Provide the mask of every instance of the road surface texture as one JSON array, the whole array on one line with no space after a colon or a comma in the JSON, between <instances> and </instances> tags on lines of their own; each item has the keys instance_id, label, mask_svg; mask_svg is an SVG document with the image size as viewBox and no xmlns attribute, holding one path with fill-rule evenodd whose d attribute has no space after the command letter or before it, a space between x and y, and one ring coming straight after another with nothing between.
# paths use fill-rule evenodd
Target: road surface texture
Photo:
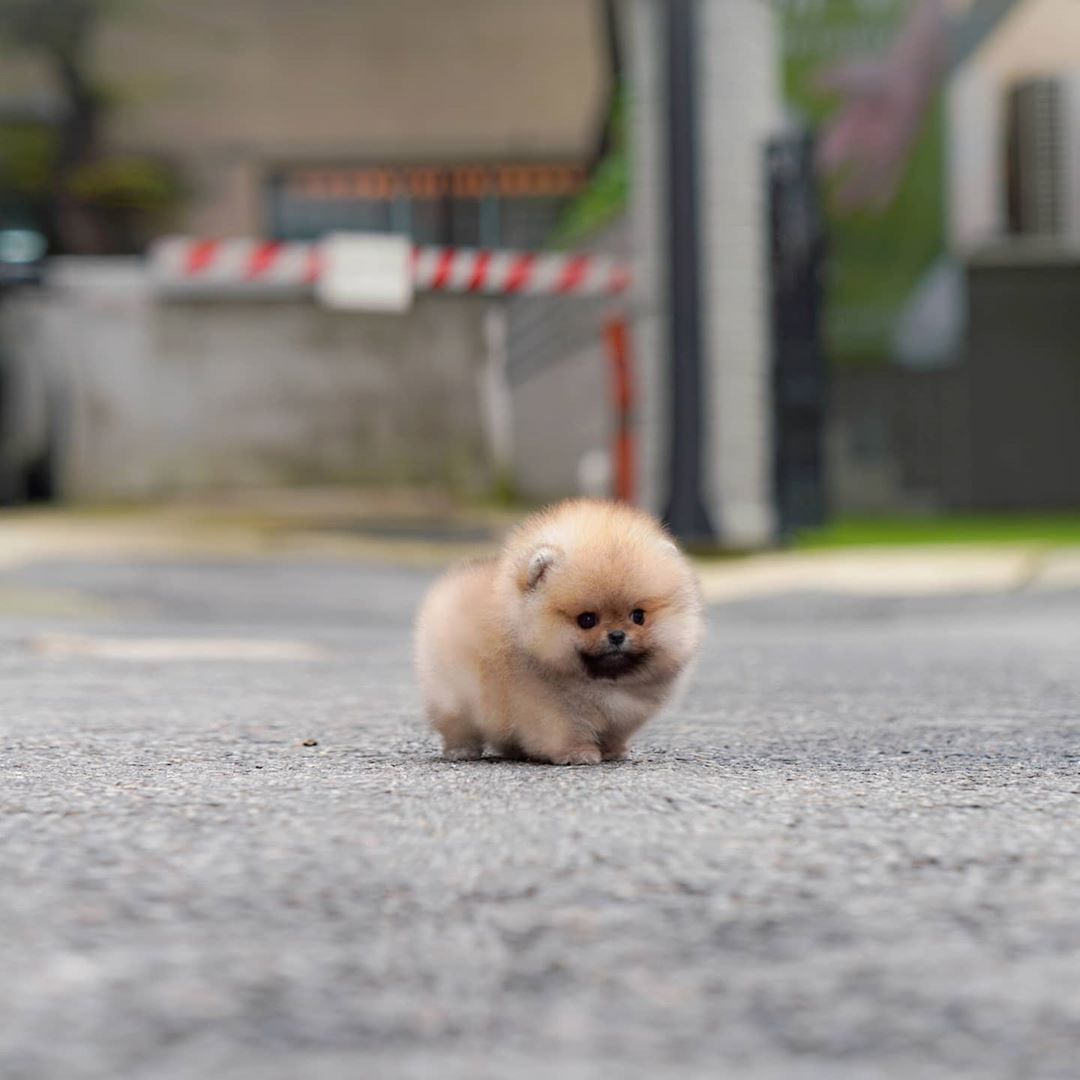
<instances>
[{"instance_id":1,"label":"road surface texture","mask_svg":"<svg viewBox=\"0 0 1080 1080\"><path fill-rule=\"evenodd\" d=\"M8 571L0 588L0 1077L252 1080L639 1078L1077 1077L1080 1045L1080 594L1063 592L917 600L809 597L749 601L714 609L700 671L684 705L645 732L629 762L592 768L441 762L419 718L409 659L410 620L428 578L424 572L337 560L50 561Z\"/></svg>"}]
</instances>

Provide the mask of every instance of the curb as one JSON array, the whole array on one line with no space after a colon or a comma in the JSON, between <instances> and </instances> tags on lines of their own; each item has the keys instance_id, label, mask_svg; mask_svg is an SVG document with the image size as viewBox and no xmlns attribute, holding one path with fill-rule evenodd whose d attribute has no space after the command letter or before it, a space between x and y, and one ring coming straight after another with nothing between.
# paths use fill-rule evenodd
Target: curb
<instances>
[{"instance_id":1,"label":"curb","mask_svg":"<svg viewBox=\"0 0 1080 1080\"><path fill-rule=\"evenodd\" d=\"M833 551L757 555L729 565L712 563L698 564L703 591L708 603L723 603L793 593L827 593L859 596L912 597L950 594L988 594L1013 592L1028 589L1064 589L1080 587L1080 548L1055 548L1034 544L996 547L978 546L950 546L890 548L849 548Z\"/></svg>"},{"instance_id":2,"label":"curb","mask_svg":"<svg viewBox=\"0 0 1080 1080\"><path fill-rule=\"evenodd\" d=\"M357 518L352 527L342 528L342 520L256 511L207 513L205 508L175 506L110 512L62 511L11 513L0 516L0 572L55 559L104 560L318 558L382 562L390 566L435 570L455 560L492 552L498 535L513 518L503 513L477 519L492 536L492 540L428 538L419 530L413 535L380 535L378 515ZM830 550L765 553L723 560L695 559L706 602L720 604L797 593L892 597L999 593L1080 588L1080 547L1025 542L1021 544L845 548Z\"/></svg>"}]
</instances>

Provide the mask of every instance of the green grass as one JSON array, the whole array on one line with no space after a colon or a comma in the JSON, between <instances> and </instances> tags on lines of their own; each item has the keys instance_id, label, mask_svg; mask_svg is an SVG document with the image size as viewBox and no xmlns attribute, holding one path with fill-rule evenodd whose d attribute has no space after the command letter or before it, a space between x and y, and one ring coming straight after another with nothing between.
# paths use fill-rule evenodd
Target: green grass
<instances>
[{"instance_id":1,"label":"green grass","mask_svg":"<svg viewBox=\"0 0 1080 1080\"><path fill-rule=\"evenodd\" d=\"M792 546L802 550L871 546L898 546L932 544L1023 544L1080 545L1080 512L1056 514L980 514L917 518L841 518L820 530L808 531L798 536Z\"/></svg>"}]
</instances>

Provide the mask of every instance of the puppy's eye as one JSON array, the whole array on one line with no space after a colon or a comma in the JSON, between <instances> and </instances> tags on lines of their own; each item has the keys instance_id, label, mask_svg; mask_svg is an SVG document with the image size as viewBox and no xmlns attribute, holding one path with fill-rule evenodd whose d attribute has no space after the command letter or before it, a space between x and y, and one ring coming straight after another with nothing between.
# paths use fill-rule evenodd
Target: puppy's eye
<instances>
[{"instance_id":1,"label":"puppy's eye","mask_svg":"<svg viewBox=\"0 0 1080 1080\"><path fill-rule=\"evenodd\" d=\"M591 612L587 612L580 614L577 618L577 623L581 628L586 630L594 628L597 624L598 618L596 614Z\"/></svg>"},{"instance_id":2,"label":"puppy's eye","mask_svg":"<svg viewBox=\"0 0 1080 1080\"><path fill-rule=\"evenodd\" d=\"M638 625L644 625L646 619L646 615L644 609L636 609L631 612L631 618L634 623Z\"/></svg>"}]
</instances>

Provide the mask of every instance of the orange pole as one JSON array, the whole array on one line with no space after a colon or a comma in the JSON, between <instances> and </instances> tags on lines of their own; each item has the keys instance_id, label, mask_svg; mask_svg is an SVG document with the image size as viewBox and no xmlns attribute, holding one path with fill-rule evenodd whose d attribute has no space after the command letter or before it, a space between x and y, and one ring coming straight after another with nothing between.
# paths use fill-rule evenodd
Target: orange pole
<instances>
[{"instance_id":1,"label":"orange pole","mask_svg":"<svg viewBox=\"0 0 1080 1080\"><path fill-rule=\"evenodd\" d=\"M605 335L611 374L612 405L615 418L615 437L613 451L614 495L618 500L633 504L636 499L636 478L635 473L636 449L633 425L633 410L635 402L635 390L628 321L623 313L610 316L605 325Z\"/></svg>"}]
</instances>

